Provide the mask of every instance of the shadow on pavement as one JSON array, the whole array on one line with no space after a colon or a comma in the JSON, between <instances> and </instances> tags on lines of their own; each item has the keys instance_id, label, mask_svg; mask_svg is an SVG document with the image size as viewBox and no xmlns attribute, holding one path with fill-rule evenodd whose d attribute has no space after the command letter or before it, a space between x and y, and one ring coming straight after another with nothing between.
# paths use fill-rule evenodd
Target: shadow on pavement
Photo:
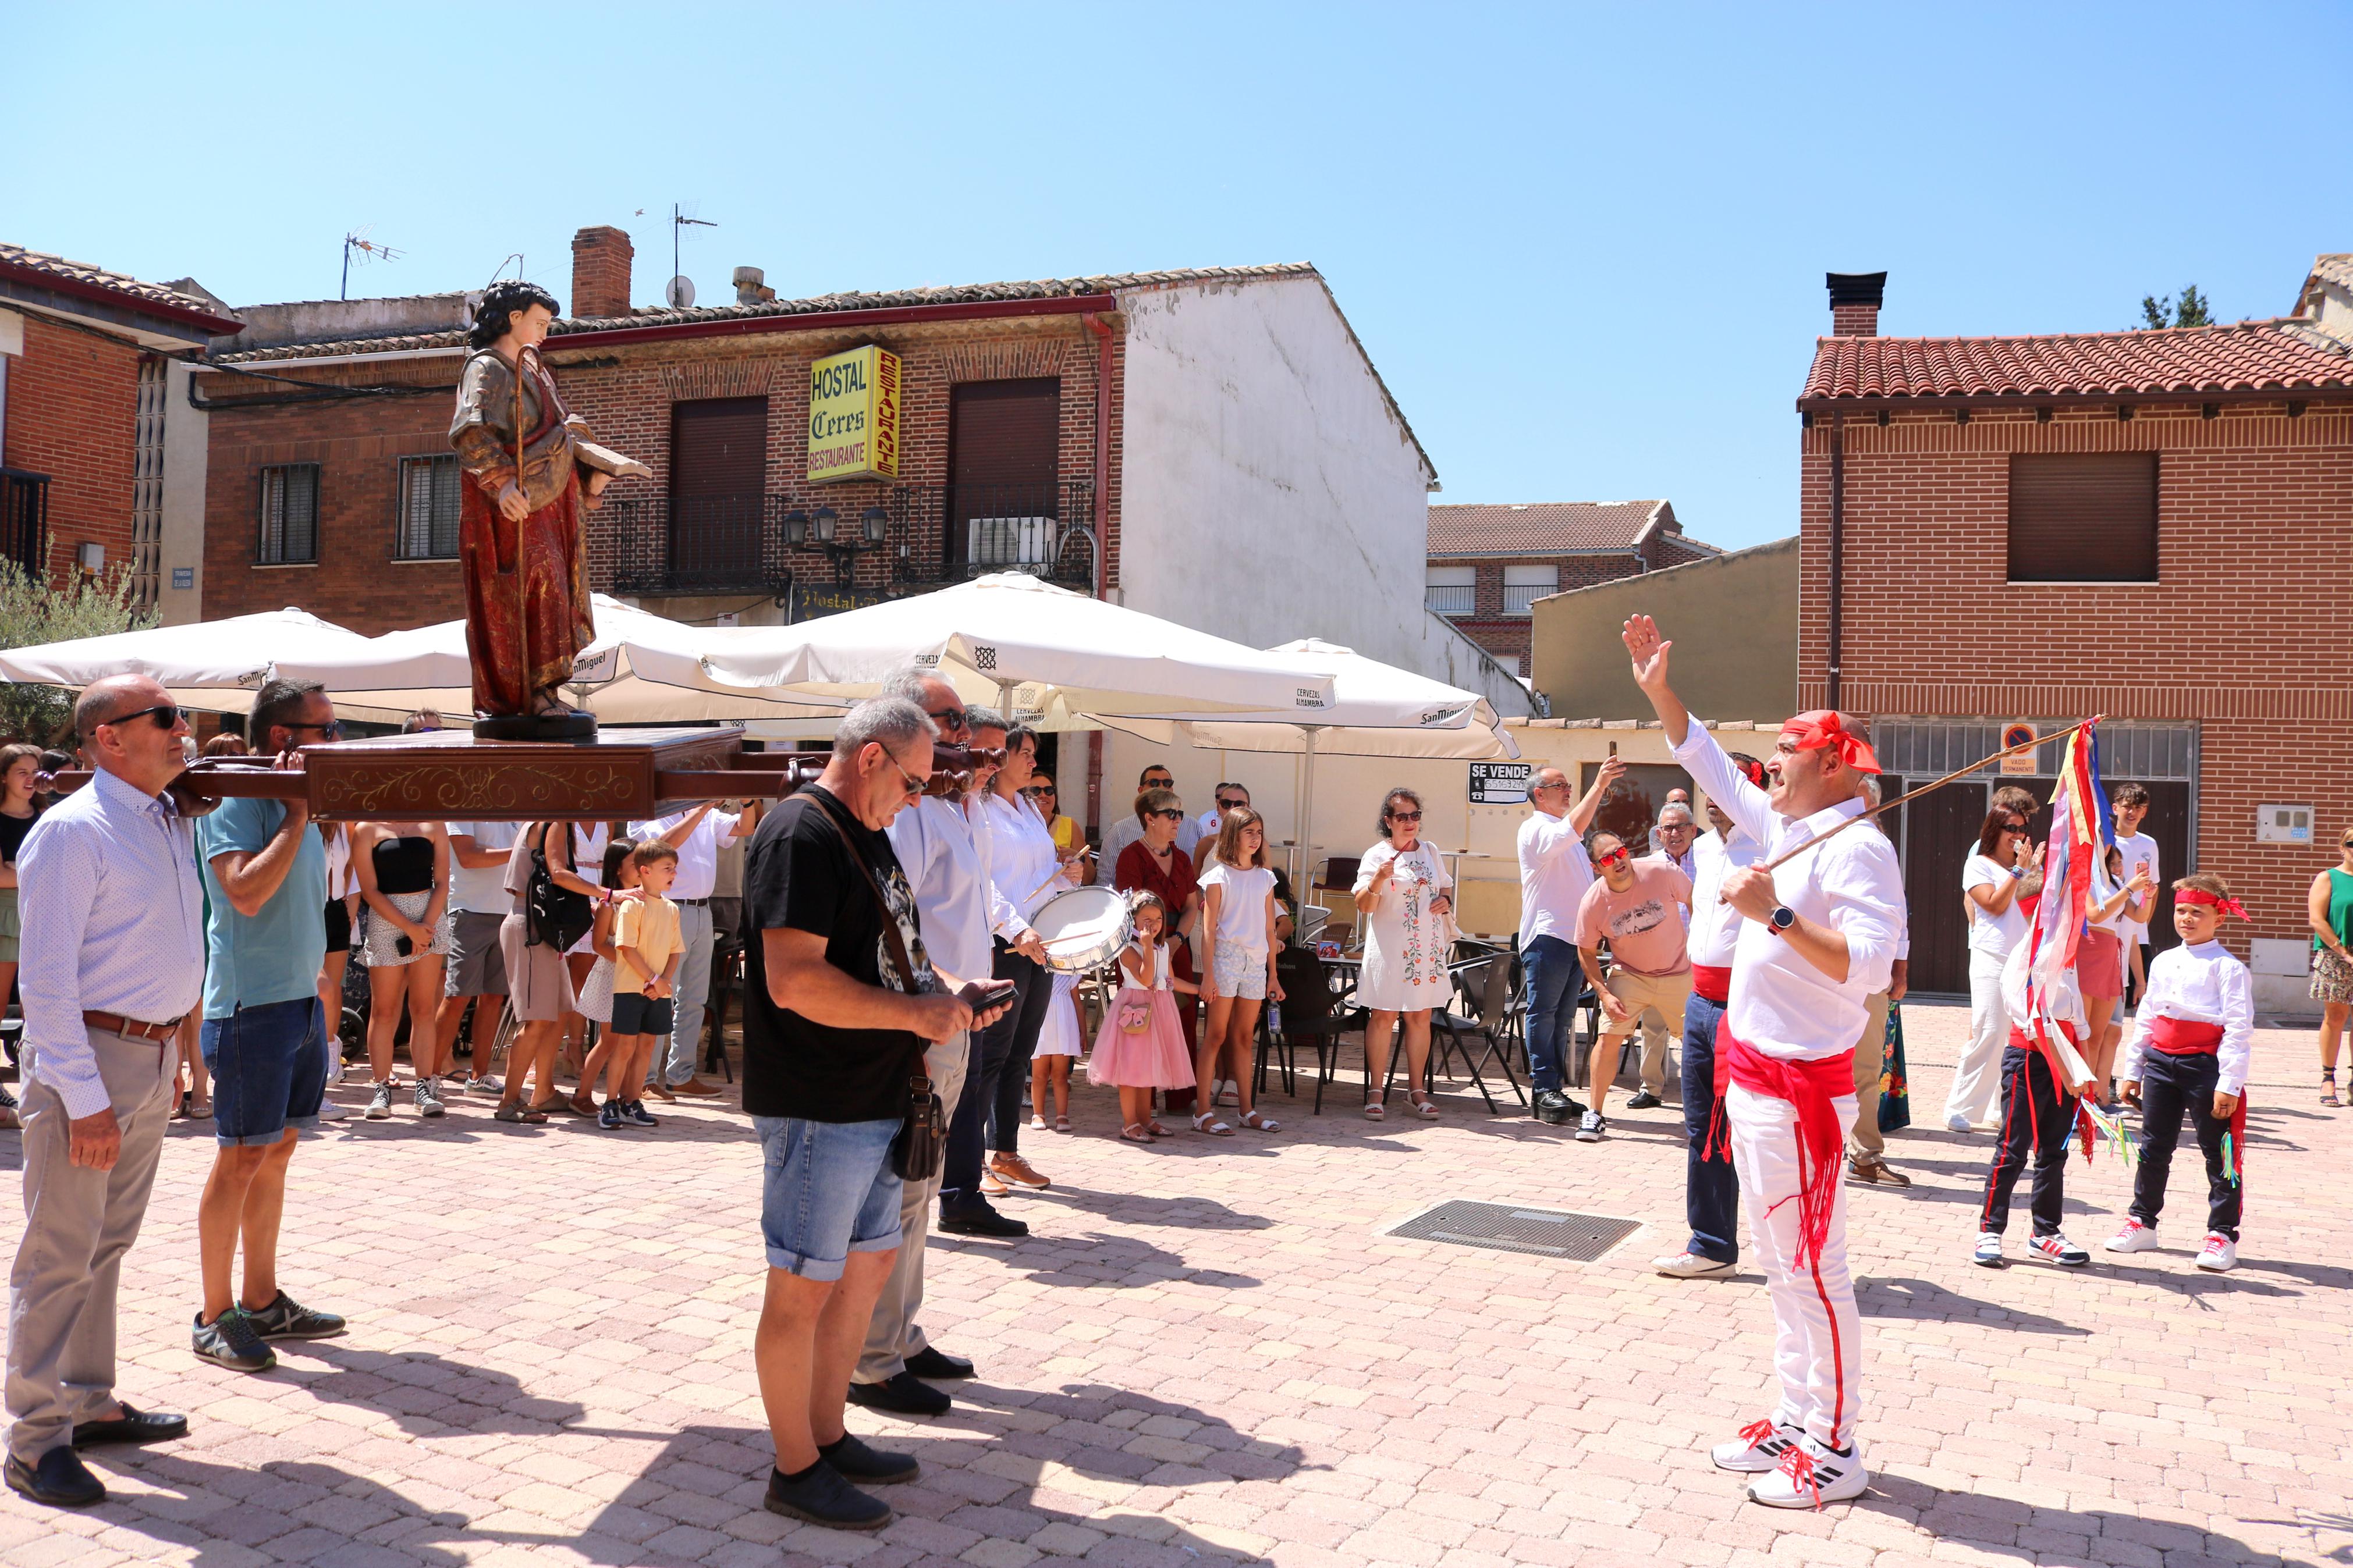
<instances>
[{"instance_id":1,"label":"shadow on pavement","mask_svg":"<svg viewBox=\"0 0 2353 1568\"><path fill-rule=\"evenodd\" d=\"M1994 1555L2063 1563L2279 1563L2280 1555L2234 1537L2183 1524L2105 1510L2073 1510L2034 1506L2010 1500L1942 1489L1902 1476L1873 1474L1870 1494L1854 1507L1902 1518L1943 1542L1978 1548Z\"/></svg>"},{"instance_id":2,"label":"shadow on pavement","mask_svg":"<svg viewBox=\"0 0 2353 1568\"><path fill-rule=\"evenodd\" d=\"M2063 1321L2001 1303L1967 1297L1927 1280L1914 1279L1867 1279L1857 1281L1858 1309L1864 1317L1936 1321L1972 1321L1989 1326L2015 1328L2028 1331L2070 1336L2088 1336L2091 1331Z\"/></svg>"}]
</instances>

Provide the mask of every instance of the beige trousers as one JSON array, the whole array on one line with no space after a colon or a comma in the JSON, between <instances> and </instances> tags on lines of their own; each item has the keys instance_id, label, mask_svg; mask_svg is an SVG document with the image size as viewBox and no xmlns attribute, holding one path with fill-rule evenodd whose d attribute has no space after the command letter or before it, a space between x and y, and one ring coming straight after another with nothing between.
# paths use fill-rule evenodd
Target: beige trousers
<instances>
[{"instance_id":1,"label":"beige trousers","mask_svg":"<svg viewBox=\"0 0 2353 1568\"><path fill-rule=\"evenodd\" d=\"M122 1258L139 1233L149 1203L168 1119L176 1058L170 1043L136 1040L92 1028L87 1034L122 1137L120 1156L111 1172L74 1165L69 1161L69 1120L57 1093L37 1079L37 1061L27 1078L22 1104L25 1230L12 1269L5 1401L13 1417L9 1455L30 1467L50 1449L69 1443L74 1424L98 1418L113 1405L118 1289Z\"/></svg>"},{"instance_id":2,"label":"beige trousers","mask_svg":"<svg viewBox=\"0 0 2353 1568\"><path fill-rule=\"evenodd\" d=\"M926 1242L944 1171L923 1183L902 1183L902 1240L890 1275L879 1297L853 1380L861 1383L882 1383L905 1369L905 1358L926 1348L928 1341L914 1318L922 1304ZM945 1041L934 1043L925 1049L925 1068L943 1103L953 1116L968 1069L972 1036L961 1033Z\"/></svg>"},{"instance_id":3,"label":"beige trousers","mask_svg":"<svg viewBox=\"0 0 2353 1568\"><path fill-rule=\"evenodd\" d=\"M1866 1164L1883 1159L1885 1141L1877 1121L1884 1064L1886 1028L1890 999L1888 992L1880 992L1867 997L1869 1016L1854 1052L1853 1082L1858 1106L1849 1142L1850 1153Z\"/></svg>"},{"instance_id":4,"label":"beige trousers","mask_svg":"<svg viewBox=\"0 0 2353 1568\"><path fill-rule=\"evenodd\" d=\"M1638 974L1620 969L1608 976L1609 990L1631 1012L1632 1020L1621 1025L1604 1015L1602 1026L1606 1032L1594 1049L1604 1071L1614 1079L1615 1068L1615 1051L1622 1047L1618 1044L1640 1024L1644 1042L1640 1065L1640 1084L1654 1096L1664 1093L1668 1029L1679 1030L1692 987L1691 971L1659 977Z\"/></svg>"}]
</instances>

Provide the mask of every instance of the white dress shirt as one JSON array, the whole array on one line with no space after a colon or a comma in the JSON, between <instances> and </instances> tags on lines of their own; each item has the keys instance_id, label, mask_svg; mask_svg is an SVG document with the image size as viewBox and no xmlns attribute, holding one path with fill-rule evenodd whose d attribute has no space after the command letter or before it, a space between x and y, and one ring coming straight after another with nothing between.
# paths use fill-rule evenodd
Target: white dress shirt
<instances>
[{"instance_id":1,"label":"white dress shirt","mask_svg":"<svg viewBox=\"0 0 2353 1568\"><path fill-rule=\"evenodd\" d=\"M2077 972L2073 966L2061 971L2043 990L2043 1003L2048 1016L2071 1026L2079 1044L2088 1033L2088 1019L2080 992ZM2021 943L2005 963L2000 983L2002 999L2012 1026L2023 1032L2029 1031L2032 1015L2028 994L2028 972L2031 943Z\"/></svg>"},{"instance_id":2,"label":"white dress shirt","mask_svg":"<svg viewBox=\"0 0 2353 1568\"><path fill-rule=\"evenodd\" d=\"M1009 802L992 789L982 801L992 840L989 875L1015 914L1025 925L1050 898L1066 889L1064 882L1056 875L1060 861L1050 828L1028 800L1018 796Z\"/></svg>"},{"instance_id":3,"label":"white dress shirt","mask_svg":"<svg viewBox=\"0 0 2353 1568\"><path fill-rule=\"evenodd\" d=\"M955 802L929 795L898 814L885 832L913 890L923 939L934 961L961 980L988 979L993 968L992 931L997 923L999 899L991 880L987 861L965 810Z\"/></svg>"},{"instance_id":4,"label":"white dress shirt","mask_svg":"<svg viewBox=\"0 0 2353 1568\"><path fill-rule=\"evenodd\" d=\"M2139 1081L2152 1019L2158 1016L2221 1025L2223 1032L2218 1050L2218 1091L2233 1095L2242 1093L2249 1070L2254 1012L2249 970L2217 941L2167 949L2147 965L2147 991L2136 1010L2125 1041L2117 1076L2121 1081Z\"/></svg>"},{"instance_id":5,"label":"white dress shirt","mask_svg":"<svg viewBox=\"0 0 2353 1568\"><path fill-rule=\"evenodd\" d=\"M165 1023L184 1016L198 1005L204 977L206 925L191 825L169 798L147 795L102 769L87 787L68 795L36 822L16 856L22 929L18 973L29 1073L58 1093L70 1120L94 1116L111 1106L81 1017L85 1011L104 1011L145 1023Z\"/></svg>"},{"instance_id":6,"label":"white dress shirt","mask_svg":"<svg viewBox=\"0 0 2353 1568\"><path fill-rule=\"evenodd\" d=\"M682 844L677 846L678 870L669 896L672 901L706 900L713 895L717 878L717 856L720 847L735 842L740 816L713 810L707 815ZM678 812L652 821L631 824L631 837L640 840L661 837L686 820L691 812ZM582 870L591 881L597 879L595 870Z\"/></svg>"},{"instance_id":7,"label":"white dress shirt","mask_svg":"<svg viewBox=\"0 0 2353 1568\"><path fill-rule=\"evenodd\" d=\"M1841 983L1822 973L1764 922L1739 917L1726 1024L1735 1037L1761 1054L1788 1059L1827 1058L1851 1050L1866 1027L1870 995L1890 988L1892 966L1904 927L1905 898L1899 864L1884 835L1867 827L1845 831L1798 855L1773 873L1778 901L1804 919L1840 932L1849 944L1848 977ZM1704 793L1773 858L1867 809L1861 799L1851 799L1797 820L1773 809L1767 793L1740 773L1697 719L1692 719L1684 742L1672 752Z\"/></svg>"},{"instance_id":8,"label":"white dress shirt","mask_svg":"<svg viewBox=\"0 0 2353 1568\"><path fill-rule=\"evenodd\" d=\"M1693 964L1726 970L1732 967L1743 917L1719 898L1724 880L1731 870L1755 865L1766 858L1759 843L1736 824L1727 836L1713 830L1696 840L1692 854L1695 868L1687 946Z\"/></svg>"},{"instance_id":9,"label":"white dress shirt","mask_svg":"<svg viewBox=\"0 0 2353 1568\"><path fill-rule=\"evenodd\" d=\"M1523 952L1537 936L1551 936L1575 945L1577 913L1586 889L1593 881L1594 874L1581 838L1566 814L1556 817L1537 811L1524 821L1516 835L1523 910L1518 936Z\"/></svg>"}]
</instances>

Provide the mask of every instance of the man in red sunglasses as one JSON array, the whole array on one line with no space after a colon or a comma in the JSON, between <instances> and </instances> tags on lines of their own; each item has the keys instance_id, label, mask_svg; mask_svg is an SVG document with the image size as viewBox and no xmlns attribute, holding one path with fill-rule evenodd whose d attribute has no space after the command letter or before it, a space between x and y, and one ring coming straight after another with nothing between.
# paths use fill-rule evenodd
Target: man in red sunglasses
<instances>
[{"instance_id":1,"label":"man in red sunglasses","mask_svg":"<svg viewBox=\"0 0 2353 1568\"><path fill-rule=\"evenodd\" d=\"M1847 714L1820 710L1788 721L1765 764L1766 786L1746 778L1673 692L1668 675L1671 647L1649 616L1633 616L1622 627L1634 679L1659 715L1678 763L1766 851L1767 860L1726 874L1718 897L1742 918L1715 1060L1723 1119L1757 1258L1776 1311L1779 1408L1712 1450L1717 1467L1753 1475L1748 1496L1768 1506L1797 1508L1862 1497L1869 1482L1856 1435L1861 1325L1845 1247L1844 1131L1854 1120L1853 1047L1866 1027L1869 996L1888 988L1905 920L1901 874L1891 845L1862 816L1863 778L1881 770L1870 747Z\"/></svg>"}]
</instances>

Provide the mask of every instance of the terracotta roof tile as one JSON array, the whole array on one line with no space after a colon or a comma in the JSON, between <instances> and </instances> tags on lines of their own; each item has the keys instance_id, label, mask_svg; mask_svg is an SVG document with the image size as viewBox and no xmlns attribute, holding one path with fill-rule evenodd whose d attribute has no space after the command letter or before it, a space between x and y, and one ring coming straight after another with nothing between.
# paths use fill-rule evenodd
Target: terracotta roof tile
<instances>
[{"instance_id":1,"label":"terracotta roof tile","mask_svg":"<svg viewBox=\"0 0 2353 1568\"><path fill-rule=\"evenodd\" d=\"M9 243L0 241L0 268L84 289L96 289L122 297L128 302L160 308L163 311L221 321L223 317L211 301L161 285Z\"/></svg>"},{"instance_id":2,"label":"terracotta roof tile","mask_svg":"<svg viewBox=\"0 0 2353 1568\"><path fill-rule=\"evenodd\" d=\"M2143 395L2214 391L2353 391L2353 359L2283 321L2243 321L2232 325L2048 336L1927 339L1821 337L1801 400L1982 395Z\"/></svg>"},{"instance_id":3,"label":"terracotta roof tile","mask_svg":"<svg viewBox=\"0 0 2353 1568\"><path fill-rule=\"evenodd\" d=\"M1430 555L1567 554L1572 552L1629 549L1654 518L1685 547L1713 553L1715 548L1682 535L1668 501L1654 499L1610 502L1432 505L1428 509Z\"/></svg>"}]
</instances>

